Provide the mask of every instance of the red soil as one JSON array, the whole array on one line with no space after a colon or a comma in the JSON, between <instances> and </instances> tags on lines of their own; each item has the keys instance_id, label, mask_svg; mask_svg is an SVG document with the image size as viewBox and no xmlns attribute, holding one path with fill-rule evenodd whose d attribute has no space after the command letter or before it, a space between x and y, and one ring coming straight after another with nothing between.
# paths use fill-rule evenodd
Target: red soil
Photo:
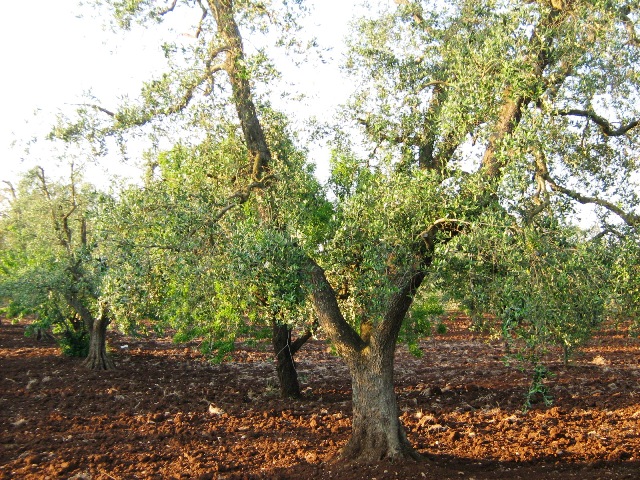
<instances>
[{"instance_id":1,"label":"red soil","mask_svg":"<svg viewBox=\"0 0 640 480\"><path fill-rule=\"evenodd\" d=\"M449 332L423 342L424 357L418 359L399 349L396 365L396 391L410 440L425 457L425 461L366 465L332 463L332 459L349 437L351 409L348 373L341 360L329 354L323 341L315 340L304 346L296 360L306 397L298 402L278 398L274 365L267 349L239 348L232 362L213 366L190 348L178 347L163 339L133 339L110 333L110 345L118 370L96 373L83 368L79 359L62 358L55 347L23 336L24 325L12 325L5 319L0 327L0 479L213 479L269 478L404 479L514 479L518 478L563 479L640 478L640 354L637 341L611 331L598 336L566 369L557 361L550 366L554 376L546 382L556 400L551 408L538 403L526 413L521 410L529 378L502 361L502 346L469 331L464 317L448 320Z\"/></svg>"}]
</instances>

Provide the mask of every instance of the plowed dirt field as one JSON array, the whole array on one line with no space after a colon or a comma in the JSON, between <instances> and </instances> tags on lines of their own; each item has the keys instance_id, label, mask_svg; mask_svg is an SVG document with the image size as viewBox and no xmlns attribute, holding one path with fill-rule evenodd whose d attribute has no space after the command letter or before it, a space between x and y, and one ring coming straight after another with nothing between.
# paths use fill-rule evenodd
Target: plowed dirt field
<instances>
[{"instance_id":1,"label":"plowed dirt field","mask_svg":"<svg viewBox=\"0 0 640 480\"><path fill-rule=\"evenodd\" d=\"M118 370L92 373L81 366L81 360L61 357L55 346L24 337L24 326L3 320L0 329L0 479L240 479L244 478L315 479L566 479L640 478L640 342L610 330L598 336L565 368L558 360L549 366L554 375L546 383L555 399L553 406L538 404L524 414L522 407L530 377L503 362L503 344L470 331L465 317L453 317L447 321L448 332L422 341L423 358L415 358L400 347L396 359L396 392L410 440L424 457L424 462L360 465L331 462L349 436L351 423L350 381L343 362L331 354L322 340L309 341L297 355L297 366L305 396L299 401L279 399L272 356L268 348L239 348L231 362L211 365L191 346L177 346L162 338L131 338L110 332L109 345Z\"/></svg>"}]
</instances>

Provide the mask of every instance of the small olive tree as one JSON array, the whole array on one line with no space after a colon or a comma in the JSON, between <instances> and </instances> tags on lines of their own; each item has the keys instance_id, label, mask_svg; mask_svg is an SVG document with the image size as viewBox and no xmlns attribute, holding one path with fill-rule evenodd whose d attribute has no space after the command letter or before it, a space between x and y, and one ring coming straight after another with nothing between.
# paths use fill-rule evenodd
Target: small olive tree
<instances>
[{"instance_id":1,"label":"small olive tree","mask_svg":"<svg viewBox=\"0 0 640 480\"><path fill-rule=\"evenodd\" d=\"M500 222L469 233L450 244L449 261L438 263L440 285L449 284L448 293L465 307L476 321L476 327L490 329L504 337L508 353L520 356L538 365L553 345L561 348L563 363L567 364L572 353L589 340L606 319L612 294L610 257L607 247L597 238L590 238L589 233L575 228L544 220L525 226ZM487 313L492 320L486 322Z\"/></svg>"},{"instance_id":2,"label":"small olive tree","mask_svg":"<svg viewBox=\"0 0 640 480\"><path fill-rule=\"evenodd\" d=\"M612 291L612 299L608 306L610 315L619 322L630 322L630 334L636 337L640 336L640 239L629 230L610 236L605 245L610 253L611 263Z\"/></svg>"},{"instance_id":3,"label":"small olive tree","mask_svg":"<svg viewBox=\"0 0 640 480\"><path fill-rule=\"evenodd\" d=\"M28 329L39 334L53 328L65 353L86 357L85 364L92 369L111 369L114 363L106 354L106 329L110 321L107 307L99 301L101 282L105 266L97 256L93 225L102 196L91 186L82 182L80 174L72 165L68 181L50 181L42 167L37 167L25 174L13 194L8 209L0 222L2 242L0 252L0 296L9 303L13 311L35 314L35 321Z\"/></svg>"}]
</instances>

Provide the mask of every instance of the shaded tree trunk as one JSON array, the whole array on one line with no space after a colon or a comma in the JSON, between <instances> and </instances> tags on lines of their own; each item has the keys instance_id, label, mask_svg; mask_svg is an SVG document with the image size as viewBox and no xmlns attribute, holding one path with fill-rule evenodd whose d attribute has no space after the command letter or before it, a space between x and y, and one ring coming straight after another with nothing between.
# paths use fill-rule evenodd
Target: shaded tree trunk
<instances>
[{"instance_id":1,"label":"shaded tree trunk","mask_svg":"<svg viewBox=\"0 0 640 480\"><path fill-rule=\"evenodd\" d=\"M301 347L313 335L309 331L295 341L292 341L292 328L287 325L272 321L272 343L276 359L276 369L280 385L280 389L282 397L287 398L301 398L300 386L294 360L294 356Z\"/></svg>"},{"instance_id":2,"label":"shaded tree trunk","mask_svg":"<svg viewBox=\"0 0 640 480\"><path fill-rule=\"evenodd\" d=\"M353 381L354 409L353 437L343 452L342 457L352 460L390 458L418 458L417 453L411 448L399 419L397 402L393 386L393 356L398 335L402 321L424 276L421 271L410 276L409 280L391 300L388 314L369 339L363 339L346 321L340 310L335 292L327 280L321 267L310 257L306 257L311 282L314 286L312 296L319 323L335 345L339 354L348 360ZM262 182L269 174L272 158L253 100L249 79L244 68L244 53L241 35L233 15L233 0L208 0L208 4L216 19L220 36L227 48L225 67L232 87L233 99L251 160L253 164L251 178ZM276 348L276 352L284 353L282 374L290 380L296 368L291 369L293 352ZM290 342L290 331L274 332L274 344L277 336L279 344ZM432 234L439 230L434 226ZM420 241L420 251L424 247Z\"/></svg>"},{"instance_id":3,"label":"shaded tree trunk","mask_svg":"<svg viewBox=\"0 0 640 480\"><path fill-rule=\"evenodd\" d=\"M288 397L299 398L301 394L297 373L293 358L294 353L291 349L291 327L273 322L273 334L272 341L276 358L276 369L280 385L280 389L282 397Z\"/></svg>"},{"instance_id":4,"label":"shaded tree trunk","mask_svg":"<svg viewBox=\"0 0 640 480\"><path fill-rule=\"evenodd\" d=\"M399 410L393 384L393 346L381 354L372 354L370 349L366 349L355 359L348 360L352 381L353 420L351 438L341 452L340 459L350 461L375 462L385 459L394 460L409 459L420 460L420 456L413 448L409 442L404 428L400 421Z\"/></svg>"},{"instance_id":5,"label":"shaded tree trunk","mask_svg":"<svg viewBox=\"0 0 640 480\"><path fill-rule=\"evenodd\" d=\"M49 342L55 342L56 340L55 336L53 335L49 329L45 329L40 327L35 328L36 338L38 341ZM0 324L1 326L1 321Z\"/></svg>"},{"instance_id":6,"label":"shaded tree trunk","mask_svg":"<svg viewBox=\"0 0 640 480\"><path fill-rule=\"evenodd\" d=\"M390 299L387 311L381 321L358 333L346 322L340 311L334 291L320 266L311 260L309 267L313 287L312 296L320 324L330 337L339 353L345 360L349 368L352 380L353 418L351 438L341 452L339 459L348 461L373 462L382 460L421 459L420 455L411 447L399 417L399 411L393 383L393 366L395 349L402 321L424 276L422 269L408 275L408 280Z\"/></svg>"},{"instance_id":7,"label":"shaded tree trunk","mask_svg":"<svg viewBox=\"0 0 640 480\"><path fill-rule=\"evenodd\" d=\"M90 334L90 340L88 356L84 362L84 365L93 370L110 370L115 368L113 361L108 355L106 349L106 331L110 321L107 307L101 305L98 317L90 322L89 328Z\"/></svg>"}]
</instances>

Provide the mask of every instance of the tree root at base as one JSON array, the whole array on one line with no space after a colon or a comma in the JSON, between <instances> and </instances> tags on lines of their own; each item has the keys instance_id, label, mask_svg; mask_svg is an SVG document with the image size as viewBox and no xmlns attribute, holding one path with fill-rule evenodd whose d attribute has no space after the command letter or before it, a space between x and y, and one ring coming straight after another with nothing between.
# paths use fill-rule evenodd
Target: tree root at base
<instances>
[{"instance_id":1,"label":"tree root at base","mask_svg":"<svg viewBox=\"0 0 640 480\"><path fill-rule=\"evenodd\" d=\"M83 365L88 368L92 370L104 371L111 370L115 369L115 364L111 358L105 353L101 354L96 354L90 355L84 360Z\"/></svg>"}]
</instances>

